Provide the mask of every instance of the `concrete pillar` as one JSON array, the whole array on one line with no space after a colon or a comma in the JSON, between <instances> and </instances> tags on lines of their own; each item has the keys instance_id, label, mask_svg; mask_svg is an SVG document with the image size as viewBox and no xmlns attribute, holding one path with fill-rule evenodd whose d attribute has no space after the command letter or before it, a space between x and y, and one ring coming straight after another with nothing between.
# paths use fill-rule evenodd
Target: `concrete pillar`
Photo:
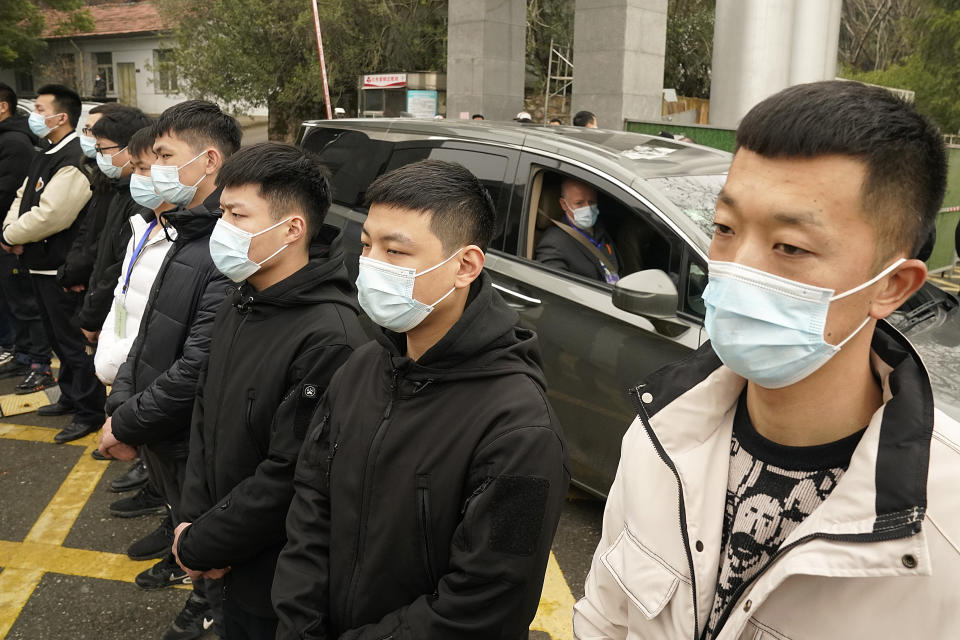
<instances>
[{"instance_id":1,"label":"concrete pillar","mask_svg":"<svg viewBox=\"0 0 960 640\"><path fill-rule=\"evenodd\" d=\"M457 119L461 112L482 113L489 120L510 120L523 108L525 69L526 25L526 0L449 0L448 19L447 93L447 118Z\"/></svg>"},{"instance_id":2,"label":"concrete pillar","mask_svg":"<svg viewBox=\"0 0 960 640\"><path fill-rule=\"evenodd\" d=\"M710 103L710 125L733 128L752 106L778 91L791 85L834 78L836 74L837 54L842 0L717 0Z\"/></svg>"},{"instance_id":3,"label":"concrete pillar","mask_svg":"<svg viewBox=\"0 0 960 640\"><path fill-rule=\"evenodd\" d=\"M667 0L576 0L574 32L574 73L572 111L587 110L597 114L600 128L622 129L625 119L660 119L666 35Z\"/></svg>"}]
</instances>

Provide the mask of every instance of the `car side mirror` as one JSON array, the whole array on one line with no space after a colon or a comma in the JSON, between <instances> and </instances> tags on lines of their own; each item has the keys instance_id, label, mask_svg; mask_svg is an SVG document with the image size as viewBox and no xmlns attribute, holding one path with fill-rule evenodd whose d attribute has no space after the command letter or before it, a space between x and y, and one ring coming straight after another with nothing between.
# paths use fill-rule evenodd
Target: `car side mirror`
<instances>
[{"instance_id":1,"label":"car side mirror","mask_svg":"<svg viewBox=\"0 0 960 640\"><path fill-rule=\"evenodd\" d=\"M674 281L663 271L656 268L632 273L621 278L614 286L612 300L614 306L626 312L641 316L651 321L657 331L670 336L677 336L684 332L688 326L675 320L678 303L678 291Z\"/></svg>"}]
</instances>

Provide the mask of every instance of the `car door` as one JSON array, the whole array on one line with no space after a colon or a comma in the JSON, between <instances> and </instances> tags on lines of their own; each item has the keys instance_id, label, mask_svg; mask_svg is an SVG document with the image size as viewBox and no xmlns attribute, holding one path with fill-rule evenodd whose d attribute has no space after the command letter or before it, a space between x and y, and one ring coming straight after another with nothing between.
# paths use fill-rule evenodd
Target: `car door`
<instances>
[{"instance_id":1,"label":"car door","mask_svg":"<svg viewBox=\"0 0 960 640\"><path fill-rule=\"evenodd\" d=\"M504 250L490 252L486 266L505 301L519 313L522 325L538 332L548 386L548 396L561 421L567 440L574 483L597 495L605 495L616 473L622 436L636 415L625 391L661 366L683 357L702 343L702 325L683 294L679 296L677 317L661 324L614 307L612 299L613 286L544 266L532 259L530 237L538 172L555 171L588 183L619 202L629 213L662 234L670 253L665 264L679 288L685 292L692 268L704 271L692 258L687 246L642 202L623 185L586 167L525 151L520 158Z\"/></svg>"}]
</instances>

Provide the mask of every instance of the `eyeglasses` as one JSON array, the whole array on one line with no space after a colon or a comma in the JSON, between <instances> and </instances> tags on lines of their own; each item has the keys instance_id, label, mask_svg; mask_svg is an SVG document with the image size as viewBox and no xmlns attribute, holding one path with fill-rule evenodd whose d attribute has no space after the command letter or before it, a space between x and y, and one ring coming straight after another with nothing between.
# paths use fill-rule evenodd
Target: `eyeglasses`
<instances>
[{"instance_id":1,"label":"eyeglasses","mask_svg":"<svg viewBox=\"0 0 960 640\"><path fill-rule=\"evenodd\" d=\"M92 133L92 128L89 126L85 126L81 131L82 134L86 136L90 136Z\"/></svg>"},{"instance_id":2,"label":"eyeglasses","mask_svg":"<svg viewBox=\"0 0 960 640\"><path fill-rule=\"evenodd\" d=\"M119 145L116 145L103 147L99 145L95 145L94 148L97 153L102 153L106 150L122 148L126 148Z\"/></svg>"}]
</instances>

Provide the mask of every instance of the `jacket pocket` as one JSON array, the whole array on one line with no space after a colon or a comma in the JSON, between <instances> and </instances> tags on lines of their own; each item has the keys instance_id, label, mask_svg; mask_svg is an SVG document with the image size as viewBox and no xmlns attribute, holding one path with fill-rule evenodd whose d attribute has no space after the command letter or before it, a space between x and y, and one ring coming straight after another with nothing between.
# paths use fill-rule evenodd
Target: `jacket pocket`
<instances>
[{"instance_id":1,"label":"jacket pocket","mask_svg":"<svg viewBox=\"0 0 960 640\"><path fill-rule=\"evenodd\" d=\"M662 611L677 589L681 576L672 568L645 548L628 530L624 529L614 543L601 557L602 562L629 599L643 614L647 619L653 619Z\"/></svg>"},{"instance_id":2,"label":"jacket pocket","mask_svg":"<svg viewBox=\"0 0 960 640\"><path fill-rule=\"evenodd\" d=\"M417 474L417 498L418 520L421 532L422 550L424 561L424 569L430 584L436 589L437 578L433 562L433 553L434 547L432 531L432 522L430 508L430 474Z\"/></svg>"},{"instance_id":3,"label":"jacket pocket","mask_svg":"<svg viewBox=\"0 0 960 640\"><path fill-rule=\"evenodd\" d=\"M266 453L256 431L253 423L254 415L254 409L256 397L256 393L254 389L248 389L244 414L244 422L245 428L253 446L258 455L261 460L266 457Z\"/></svg>"}]
</instances>

